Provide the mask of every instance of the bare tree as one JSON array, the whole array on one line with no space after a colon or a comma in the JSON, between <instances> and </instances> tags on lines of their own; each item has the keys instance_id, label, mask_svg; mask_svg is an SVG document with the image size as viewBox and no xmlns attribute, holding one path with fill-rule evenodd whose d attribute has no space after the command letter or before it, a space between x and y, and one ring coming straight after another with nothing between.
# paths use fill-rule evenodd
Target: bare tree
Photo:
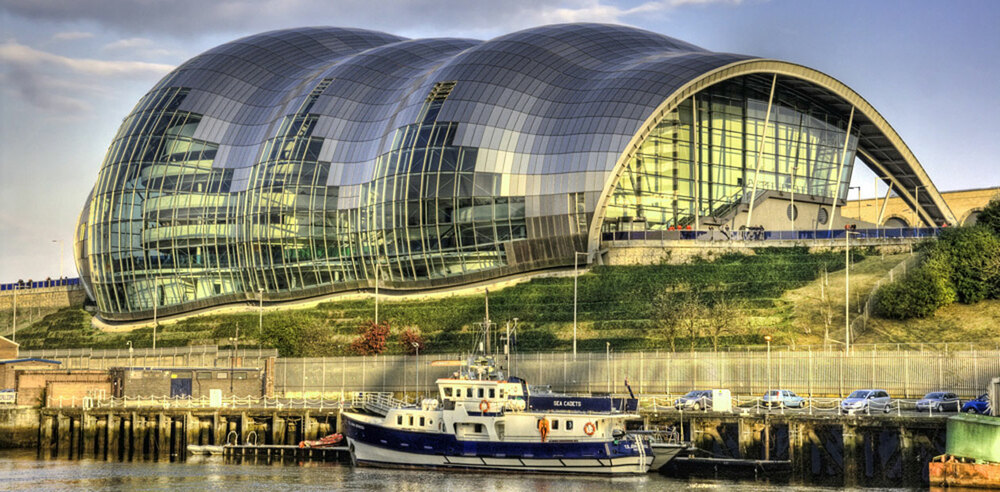
<instances>
[{"instance_id":1,"label":"bare tree","mask_svg":"<svg viewBox=\"0 0 1000 492\"><path fill-rule=\"evenodd\" d=\"M680 321L684 328L690 340L690 350L694 351L695 344L701 333L701 327L707 314L707 309L700 299L698 295L693 293L688 293L684 298L679 309L679 313Z\"/></svg>"},{"instance_id":2,"label":"bare tree","mask_svg":"<svg viewBox=\"0 0 1000 492\"><path fill-rule=\"evenodd\" d=\"M719 340L722 335L734 333L737 320L741 315L746 306L745 301L738 299L733 299L723 295L717 298L707 314L710 332L713 344L713 349L718 352Z\"/></svg>"},{"instance_id":3,"label":"bare tree","mask_svg":"<svg viewBox=\"0 0 1000 492\"><path fill-rule=\"evenodd\" d=\"M657 295L653 301L653 313L655 318L659 323L664 335L669 340L671 351L676 351L676 339L680 332L681 326L680 308L682 304L682 295L668 290L664 290Z\"/></svg>"}]
</instances>

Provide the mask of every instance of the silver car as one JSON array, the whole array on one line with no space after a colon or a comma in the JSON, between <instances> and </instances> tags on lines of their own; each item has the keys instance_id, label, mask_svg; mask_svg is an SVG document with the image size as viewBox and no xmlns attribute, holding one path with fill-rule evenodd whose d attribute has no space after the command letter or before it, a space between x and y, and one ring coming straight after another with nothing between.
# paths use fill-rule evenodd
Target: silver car
<instances>
[{"instance_id":1,"label":"silver car","mask_svg":"<svg viewBox=\"0 0 1000 492\"><path fill-rule=\"evenodd\" d=\"M869 413L880 410L888 414L892 407L892 399L885 390L875 389L866 389L864 390L857 390L853 392L841 402L841 409L845 412L851 413L858 412L864 412Z\"/></svg>"}]
</instances>

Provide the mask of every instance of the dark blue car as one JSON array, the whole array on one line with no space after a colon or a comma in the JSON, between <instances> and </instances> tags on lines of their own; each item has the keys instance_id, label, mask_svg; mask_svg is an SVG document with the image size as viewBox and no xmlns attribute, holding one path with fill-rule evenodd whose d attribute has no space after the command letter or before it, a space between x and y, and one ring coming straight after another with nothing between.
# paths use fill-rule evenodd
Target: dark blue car
<instances>
[{"instance_id":1,"label":"dark blue car","mask_svg":"<svg viewBox=\"0 0 1000 492\"><path fill-rule=\"evenodd\" d=\"M990 406L989 398L987 394L983 394L978 397L965 403L962 408L962 412L981 414L988 414Z\"/></svg>"}]
</instances>

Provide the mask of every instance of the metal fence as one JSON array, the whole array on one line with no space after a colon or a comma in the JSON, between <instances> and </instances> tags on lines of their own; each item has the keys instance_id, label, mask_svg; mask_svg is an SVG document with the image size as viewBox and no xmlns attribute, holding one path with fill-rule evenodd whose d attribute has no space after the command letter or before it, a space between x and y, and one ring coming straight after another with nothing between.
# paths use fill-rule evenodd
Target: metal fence
<instances>
[{"instance_id":1,"label":"metal fence","mask_svg":"<svg viewBox=\"0 0 1000 492\"><path fill-rule=\"evenodd\" d=\"M875 283L865 301L862 305L858 306L859 312L859 316L853 319L850 324L850 328L852 337L860 334L867 329L868 321L874 310L879 291L882 287L898 278L902 278L909 271L918 265L921 255L912 255L894 267Z\"/></svg>"},{"instance_id":2,"label":"metal fence","mask_svg":"<svg viewBox=\"0 0 1000 492\"><path fill-rule=\"evenodd\" d=\"M57 349L25 350L20 352L20 357L37 358L60 361L62 369L97 369L102 370L114 367L229 367L233 356L242 359L242 367L262 368L268 358L277 357L277 349L222 349L214 345L199 346L170 347L154 349L149 348L97 349L86 348L74 349Z\"/></svg>"},{"instance_id":3,"label":"metal fence","mask_svg":"<svg viewBox=\"0 0 1000 492\"><path fill-rule=\"evenodd\" d=\"M731 390L734 395L761 395L768 389L787 389L808 397L842 397L856 389L871 388L885 389L895 398L915 398L934 390L949 390L966 399L983 393L991 378L1000 376L1000 350L959 350L936 352L905 350L855 350L848 356L839 351L803 351L763 351L672 353L641 352L627 353L581 353L574 359L570 353L543 353L521 354L511 359L512 374L526 379L530 384L549 385L553 390L571 393L621 393L626 391L622 382L628 379L634 392L642 394L678 394L694 389L722 388ZM318 358L283 358L276 361L274 382L277 394L297 398L366 391L422 392L429 395L436 392L435 379L454 375L455 367L430 366L429 360L462 359L460 354L434 355L427 356L397 356Z\"/></svg>"}]
</instances>

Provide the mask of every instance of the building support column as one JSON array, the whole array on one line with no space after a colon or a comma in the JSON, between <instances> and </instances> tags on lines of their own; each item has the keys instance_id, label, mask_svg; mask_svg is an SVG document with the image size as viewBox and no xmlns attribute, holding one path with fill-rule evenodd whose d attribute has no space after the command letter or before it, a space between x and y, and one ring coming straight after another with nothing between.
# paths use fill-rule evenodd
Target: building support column
<instances>
[{"instance_id":1,"label":"building support column","mask_svg":"<svg viewBox=\"0 0 1000 492\"><path fill-rule=\"evenodd\" d=\"M756 194L764 142L766 138L769 127L774 94L776 86L777 73L773 75L772 81L763 131L757 143L757 154L755 166L755 170L751 193L748 202L748 211L747 215L746 228L749 229L751 225L752 215L754 203L754 198Z\"/></svg>"},{"instance_id":2,"label":"building support column","mask_svg":"<svg viewBox=\"0 0 1000 492\"><path fill-rule=\"evenodd\" d=\"M830 217L828 219L828 231L832 231L832 225L835 217L835 213L843 176L844 161L846 160L847 151L851 134L851 130L853 123L853 118L855 110L854 106L852 105L848 123L845 135L845 141L842 150L840 161L838 167L836 186L832 204Z\"/></svg>"}]
</instances>

